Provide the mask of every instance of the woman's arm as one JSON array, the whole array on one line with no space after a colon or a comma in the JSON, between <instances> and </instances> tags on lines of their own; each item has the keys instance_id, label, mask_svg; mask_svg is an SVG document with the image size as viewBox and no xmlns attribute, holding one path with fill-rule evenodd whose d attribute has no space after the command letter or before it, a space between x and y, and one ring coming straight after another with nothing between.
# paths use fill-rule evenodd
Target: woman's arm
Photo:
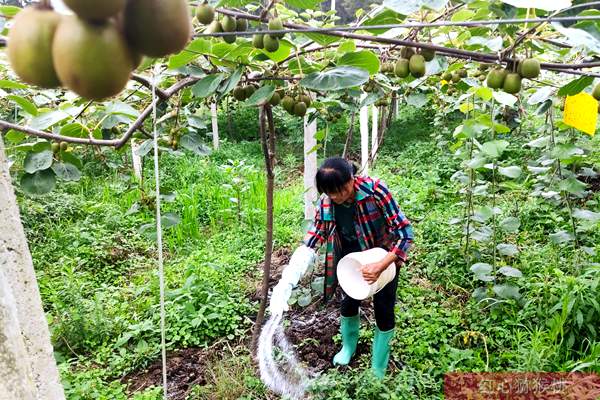
<instances>
[{"instance_id":1,"label":"woman's arm","mask_svg":"<svg viewBox=\"0 0 600 400\"><path fill-rule=\"evenodd\" d=\"M319 247L326 242L328 235L328 231L330 223L322 219L322 202L320 198L315 208L316 210L315 217L311 225L304 238L303 243L308 247L315 250Z\"/></svg>"},{"instance_id":2,"label":"woman's arm","mask_svg":"<svg viewBox=\"0 0 600 400\"><path fill-rule=\"evenodd\" d=\"M376 281L381 273L393 262L400 260L404 263L407 258L407 253L413 242L414 237L412 227L409 220L403 214L388 189L383 182L377 181L374 188L374 196L377 204L383 212L389 230L397 239L390 251L382 261L364 266L362 269L363 276L370 284Z\"/></svg>"}]
</instances>

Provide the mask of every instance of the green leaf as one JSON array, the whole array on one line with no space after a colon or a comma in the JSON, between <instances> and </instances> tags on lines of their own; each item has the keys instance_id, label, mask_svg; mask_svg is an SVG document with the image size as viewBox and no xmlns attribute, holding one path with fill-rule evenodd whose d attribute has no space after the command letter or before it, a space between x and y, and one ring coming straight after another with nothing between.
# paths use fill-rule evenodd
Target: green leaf
<instances>
[{"instance_id":1,"label":"green leaf","mask_svg":"<svg viewBox=\"0 0 600 400\"><path fill-rule=\"evenodd\" d=\"M19 105L24 111L33 116L37 116L38 115L38 111L36 106L31 102L23 97L16 95L8 95L6 97Z\"/></svg>"},{"instance_id":2,"label":"green leaf","mask_svg":"<svg viewBox=\"0 0 600 400\"><path fill-rule=\"evenodd\" d=\"M502 140L495 140L487 142L482 145L482 151L490 157L495 158L499 158L509 145L509 142Z\"/></svg>"},{"instance_id":3,"label":"green leaf","mask_svg":"<svg viewBox=\"0 0 600 400\"><path fill-rule=\"evenodd\" d=\"M193 152L198 155L203 156L210 154L211 151L209 147L204 144L201 137L197 134L193 133L189 133L181 137L180 141L180 145L185 148Z\"/></svg>"},{"instance_id":4,"label":"green leaf","mask_svg":"<svg viewBox=\"0 0 600 400\"><path fill-rule=\"evenodd\" d=\"M0 80L0 88L5 89L28 89L28 86L19 82L17 82L10 80Z\"/></svg>"},{"instance_id":5,"label":"green leaf","mask_svg":"<svg viewBox=\"0 0 600 400\"><path fill-rule=\"evenodd\" d=\"M417 93L409 95L406 99L406 103L417 108L421 108L422 107L428 103L429 99L426 94L422 93Z\"/></svg>"},{"instance_id":6,"label":"green leaf","mask_svg":"<svg viewBox=\"0 0 600 400\"><path fill-rule=\"evenodd\" d=\"M517 232L520 226L520 221L518 218L514 217L508 217L499 222L499 227L502 229L506 232L510 233L514 233Z\"/></svg>"},{"instance_id":7,"label":"green leaf","mask_svg":"<svg viewBox=\"0 0 600 400\"><path fill-rule=\"evenodd\" d=\"M37 115L31 121L30 126L35 129L44 130L71 116L66 112L62 110L56 110Z\"/></svg>"},{"instance_id":8,"label":"green leaf","mask_svg":"<svg viewBox=\"0 0 600 400\"><path fill-rule=\"evenodd\" d=\"M23 141L26 137L26 135L22 132L11 129L12 130L9 130L5 136L5 139L10 142L14 144L17 144Z\"/></svg>"},{"instance_id":9,"label":"green leaf","mask_svg":"<svg viewBox=\"0 0 600 400\"><path fill-rule=\"evenodd\" d=\"M306 75L300 82L301 85L307 88L322 91L330 91L348 88L360 85L368 81L369 77L369 72L355 67L343 66L341 67L337 67L326 71L313 73Z\"/></svg>"},{"instance_id":10,"label":"green leaf","mask_svg":"<svg viewBox=\"0 0 600 400\"><path fill-rule=\"evenodd\" d=\"M569 232L562 230L549 235L549 238L552 242L553 243L558 245L573 241L574 239L572 235Z\"/></svg>"},{"instance_id":11,"label":"green leaf","mask_svg":"<svg viewBox=\"0 0 600 400\"><path fill-rule=\"evenodd\" d=\"M378 72L380 67L379 58L372 52L368 50L364 50L355 52L347 53L340 57L337 63L339 65L351 66L363 69L369 71L370 75L374 75Z\"/></svg>"},{"instance_id":12,"label":"green leaf","mask_svg":"<svg viewBox=\"0 0 600 400\"><path fill-rule=\"evenodd\" d=\"M266 50L259 50L270 59L275 62L280 62L286 59L291 53L293 46L289 41L285 40L279 40L279 48L274 52L270 52Z\"/></svg>"},{"instance_id":13,"label":"green leaf","mask_svg":"<svg viewBox=\"0 0 600 400\"><path fill-rule=\"evenodd\" d=\"M81 177L81 173L78 168L74 165L69 163L55 163L52 165L52 169L57 176L62 179L68 181L79 181Z\"/></svg>"},{"instance_id":14,"label":"green leaf","mask_svg":"<svg viewBox=\"0 0 600 400\"><path fill-rule=\"evenodd\" d=\"M508 266L504 266L498 269L498 273L499 273L508 277L516 277L518 278L523 276L522 272L518 269L513 267Z\"/></svg>"},{"instance_id":15,"label":"green leaf","mask_svg":"<svg viewBox=\"0 0 600 400\"><path fill-rule=\"evenodd\" d=\"M493 268L490 264L486 263L474 263L470 268L471 272L472 272L476 275L489 275L491 272Z\"/></svg>"},{"instance_id":16,"label":"green leaf","mask_svg":"<svg viewBox=\"0 0 600 400\"><path fill-rule=\"evenodd\" d=\"M517 100L517 98L511 94L501 91L494 91L493 94L494 99L500 103L501 104L509 107L515 104Z\"/></svg>"},{"instance_id":17,"label":"green leaf","mask_svg":"<svg viewBox=\"0 0 600 400\"><path fill-rule=\"evenodd\" d=\"M191 42L186 48L179 53L170 57L169 59L168 66L170 69L174 69L179 68L185 65L193 60L202 54L211 54L212 45L210 41L206 39L202 38L197 38Z\"/></svg>"},{"instance_id":18,"label":"green leaf","mask_svg":"<svg viewBox=\"0 0 600 400\"><path fill-rule=\"evenodd\" d=\"M582 76L582 77L575 79L564 85L560 88L558 92L558 96L572 96L581 92L588 86L593 83L595 77L587 76Z\"/></svg>"},{"instance_id":19,"label":"green leaf","mask_svg":"<svg viewBox=\"0 0 600 400\"><path fill-rule=\"evenodd\" d=\"M389 30L390 29L367 29L368 26L379 25L385 25L398 24L403 22L406 16L391 9L386 8L366 21L362 24L368 32L372 34L379 35Z\"/></svg>"},{"instance_id":20,"label":"green leaf","mask_svg":"<svg viewBox=\"0 0 600 400\"><path fill-rule=\"evenodd\" d=\"M521 174L522 171L520 167L516 166L510 166L508 167L499 167L498 169L499 173L507 177L514 179L518 178Z\"/></svg>"},{"instance_id":21,"label":"green leaf","mask_svg":"<svg viewBox=\"0 0 600 400\"><path fill-rule=\"evenodd\" d=\"M219 73L208 75L202 79L192 86L191 90L192 94L196 97L203 98L211 96L217 89L223 80L225 75Z\"/></svg>"},{"instance_id":22,"label":"green leaf","mask_svg":"<svg viewBox=\"0 0 600 400\"><path fill-rule=\"evenodd\" d=\"M486 101L490 101L493 95L493 90L487 87L479 87L475 92L475 94L483 100Z\"/></svg>"},{"instance_id":23,"label":"green leaf","mask_svg":"<svg viewBox=\"0 0 600 400\"><path fill-rule=\"evenodd\" d=\"M554 88L549 86L544 86L536 91L536 92L529 97L528 102L529 105L533 105L541 103L547 100L552 94L554 90Z\"/></svg>"},{"instance_id":24,"label":"green leaf","mask_svg":"<svg viewBox=\"0 0 600 400\"><path fill-rule=\"evenodd\" d=\"M492 288L495 293L500 297L506 299L513 299L517 300L522 296L519 292L519 288L513 285L503 284L499 285L494 285Z\"/></svg>"},{"instance_id":25,"label":"green leaf","mask_svg":"<svg viewBox=\"0 0 600 400\"><path fill-rule=\"evenodd\" d=\"M286 3L293 7L300 9L314 9L324 0L285 0Z\"/></svg>"},{"instance_id":26,"label":"green leaf","mask_svg":"<svg viewBox=\"0 0 600 400\"><path fill-rule=\"evenodd\" d=\"M223 97L235 88L238 84L242 76L244 69L243 67L240 67L233 71L233 72L229 78L223 83L219 89L219 98Z\"/></svg>"},{"instance_id":27,"label":"green leaf","mask_svg":"<svg viewBox=\"0 0 600 400\"><path fill-rule=\"evenodd\" d=\"M258 106L263 105L269 101L275 91L275 87L272 85L266 85L261 87L252 94L250 98L245 101L245 104L249 106Z\"/></svg>"},{"instance_id":28,"label":"green leaf","mask_svg":"<svg viewBox=\"0 0 600 400\"><path fill-rule=\"evenodd\" d=\"M518 249L516 245L512 244L501 243L496 246L496 247L500 255L506 256L509 257L513 257L519 253Z\"/></svg>"},{"instance_id":29,"label":"green leaf","mask_svg":"<svg viewBox=\"0 0 600 400\"><path fill-rule=\"evenodd\" d=\"M176 214L171 212L167 213L166 213L161 216L161 220L162 228L167 229L173 227L177 225L181 222L181 218Z\"/></svg>"},{"instance_id":30,"label":"green leaf","mask_svg":"<svg viewBox=\"0 0 600 400\"><path fill-rule=\"evenodd\" d=\"M143 157L147 155L153 148L153 140L149 139L147 140L146 140L136 149L135 154L140 157Z\"/></svg>"},{"instance_id":31,"label":"green leaf","mask_svg":"<svg viewBox=\"0 0 600 400\"><path fill-rule=\"evenodd\" d=\"M341 40L341 38L337 36L333 36L320 33L302 33L311 40L323 46L329 45Z\"/></svg>"},{"instance_id":32,"label":"green leaf","mask_svg":"<svg viewBox=\"0 0 600 400\"><path fill-rule=\"evenodd\" d=\"M56 178L55 173L49 168L44 170L36 172L32 174L27 173L23 175L20 181L21 188L23 189L25 193L32 195L42 195L48 193L53 190L56 184Z\"/></svg>"},{"instance_id":33,"label":"green leaf","mask_svg":"<svg viewBox=\"0 0 600 400\"><path fill-rule=\"evenodd\" d=\"M406 15L412 14L418 11L422 8L426 8L434 10L441 10L448 2L448 0L384 0L383 6L395 11L396 12L401 14ZM473 15L473 12L470 13Z\"/></svg>"},{"instance_id":34,"label":"green leaf","mask_svg":"<svg viewBox=\"0 0 600 400\"><path fill-rule=\"evenodd\" d=\"M354 52L356 49L356 45L354 41L355 40L346 40L339 44L337 48L337 52L340 54L351 52Z\"/></svg>"},{"instance_id":35,"label":"green leaf","mask_svg":"<svg viewBox=\"0 0 600 400\"><path fill-rule=\"evenodd\" d=\"M61 129L60 134L64 136L75 137L83 138L84 137L89 137L90 132L86 127L79 123L70 123L65 125Z\"/></svg>"},{"instance_id":36,"label":"green leaf","mask_svg":"<svg viewBox=\"0 0 600 400\"><path fill-rule=\"evenodd\" d=\"M600 213L591 211L590 210L580 209L575 209L573 213L573 217L575 218L593 222L597 222L600 221Z\"/></svg>"},{"instance_id":37,"label":"green leaf","mask_svg":"<svg viewBox=\"0 0 600 400\"><path fill-rule=\"evenodd\" d=\"M559 189L570 193L576 195L582 195L585 190L587 186L586 184L573 177L571 177L560 181L559 185Z\"/></svg>"},{"instance_id":38,"label":"green leaf","mask_svg":"<svg viewBox=\"0 0 600 400\"><path fill-rule=\"evenodd\" d=\"M0 5L0 15L1 15L5 17L13 17L17 14L22 10L20 7L6 5L2 5L1 7Z\"/></svg>"},{"instance_id":39,"label":"green leaf","mask_svg":"<svg viewBox=\"0 0 600 400\"><path fill-rule=\"evenodd\" d=\"M29 152L26 156L24 162L24 169L27 173L32 174L38 171L45 170L51 167L53 160L53 152L50 150L44 150L39 152Z\"/></svg>"}]
</instances>

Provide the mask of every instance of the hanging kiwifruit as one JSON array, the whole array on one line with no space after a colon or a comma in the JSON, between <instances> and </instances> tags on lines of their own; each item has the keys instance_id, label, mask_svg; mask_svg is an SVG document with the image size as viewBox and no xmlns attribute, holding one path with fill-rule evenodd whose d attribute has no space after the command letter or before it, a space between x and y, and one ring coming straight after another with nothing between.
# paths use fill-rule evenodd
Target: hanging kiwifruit
<instances>
[{"instance_id":1,"label":"hanging kiwifruit","mask_svg":"<svg viewBox=\"0 0 600 400\"><path fill-rule=\"evenodd\" d=\"M281 102L281 98L279 94L280 93L274 92L269 101L270 105L275 106L276 106Z\"/></svg>"},{"instance_id":2,"label":"hanging kiwifruit","mask_svg":"<svg viewBox=\"0 0 600 400\"><path fill-rule=\"evenodd\" d=\"M278 50L279 48L279 40L275 37L274 37L269 34L265 34L263 38L264 49L270 52L274 52Z\"/></svg>"},{"instance_id":3,"label":"hanging kiwifruit","mask_svg":"<svg viewBox=\"0 0 600 400\"><path fill-rule=\"evenodd\" d=\"M61 82L67 87L84 98L92 100L98 100L114 96L123 90L129 79L134 63L131 51L113 19L100 24L91 23L74 16L63 16L54 36L52 53L56 72Z\"/></svg>"},{"instance_id":4,"label":"hanging kiwifruit","mask_svg":"<svg viewBox=\"0 0 600 400\"><path fill-rule=\"evenodd\" d=\"M507 93L514 94L518 93L521 89L521 76L517 73L508 73L505 78L504 81L503 86L503 90Z\"/></svg>"},{"instance_id":5,"label":"hanging kiwifruit","mask_svg":"<svg viewBox=\"0 0 600 400\"><path fill-rule=\"evenodd\" d=\"M187 0L128 0L125 9L125 29L127 38L132 47L139 53L153 57L161 57L183 50L191 36L192 32L189 6Z\"/></svg>"},{"instance_id":6,"label":"hanging kiwifruit","mask_svg":"<svg viewBox=\"0 0 600 400\"><path fill-rule=\"evenodd\" d=\"M60 86L60 82L58 78L53 64L52 53L52 42L57 27L61 19L60 15L49 9L36 6L30 6L19 12L14 19L8 37L8 57L13 70L24 82L44 88L50 88Z\"/></svg>"},{"instance_id":7,"label":"hanging kiwifruit","mask_svg":"<svg viewBox=\"0 0 600 400\"><path fill-rule=\"evenodd\" d=\"M204 1L197 6L196 13L196 18L201 24L207 25L213 22L215 15L215 11L213 7L209 5L207 1Z\"/></svg>"},{"instance_id":8,"label":"hanging kiwifruit","mask_svg":"<svg viewBox=\"0 0 600 400\"><path fill-rule=\"evenodd\" d=\"M295 104L294 100L291 96L287 95L285 95L282 100L281 103L284 109L290 113L293 111L294 105Z\"/></svg>"},{"instance_id":9,"label":"hanging kiwifruit","mask_svg":"<svg viewBox=\"0 0 600 400\"><path fill-rule=\"evenodd\" d=\"M224 32L232 32L236 31L237 25L237 21L235 17L229 16L227 15L222 18L221 23Z\"/></svg>"},{"instance_id":10,"label":"hanging kiwifruit","mask_svg":"<svg viewBox=\"0 0 600 400\"><path fill-rule=\"evenodd\" d=\"M409 69L409 60L404 58L399 58L401 59L398 59L394 67L394 72L396 76L400 78L407 78L410 72Z\"/></svg>"},{"instance_id":11,"label":"hanging kiwifruit","mask_svg":"<svg viewBox=\"0 0 600 400\"><path fill-rule=\"evenodd\" d=\"M425 49L421 49L420 54L424 57L425 61L430 61L434 59L436 53L435 50L429 49L423 48Z\"/></svg>"},{"instance_id":12,"label":"hanging kiwifruit","mask_svg":"<svg viewBox=\"0 0 600 400\"><path fill-rule=\"evenodd\" d=\"M425 75L426 70L424 57L420 54L416 54L410 57L409 64L409 68L411 75L415 77L415 78L419 78Z\"/></svg>"},{"instance_id":13,"label":"hanging kiwifruit","mask_svg":"<svg viewBox=\"0 0 600 400\"><path fill-rule=\"evenodd\" d=\"M263 42L264 35L262 34L255 34L254 36L253 34L253 39L252 43L254 48L261 49L265 48L264 47L264 40Z\"/></svg>"},{"instance_id":14,"label":"hanging kiwifruit","mask_svg":"<svg viewBox=\"0 0 600 400\"><path fill-rule=\"evenodd\" d=\"M452 74L451 81L454 83L458 83L461 79L461 78L458 72L453 72Z\"/></svg>"},{"instance_id":15,"label":"hanging kiwifruit","mask_svg":"<svg viewBox=\"0 0 600 400\"><path fill-rule=\"evenodd\" d=\"M468 76L468 74L466 70L467 69L462 68L457 71L458 75L462 78L464 78Z\"/></svg>"},{"instance_id":16,"label":"hanging kiwifruit","mask_svg":"<svg viewBox=\"0 0 600 400\"><path fill-rule=\"evenodd\" d=\"M231 44L236 42L237 36L233 34L223 35L223 39L225 42Z\"/></svg>"},{"instance_id":17,"label":"hanging kiwifruit","mask_svg":"<svg viewBox=\"0 0 600 400\"><path fill-rule=\"evenodd\" d=\"M68 143L63 141L64 142L60 142L60 150L63 151L67 151L68 147Z\"/></svg>"},{"instance_id":18,"label":"hanging kiwifruit","mask_svg":"<svg viewBox=\"0 0 600 400\"><path fill-rule=\"evenodd\" d=\"M486 82L488 87L494 89L499 89L503 87L505 77L504 70L499 69L495 68L497 69L493 69L488 73Z\"/></svg>"},{"instance_id":19,"label":"hanging kiwifruit","mask_svg":"<svg viewBox=\"0 0 600 400\"><path fill-rule=\"evenodd\" d=\"M400 54L401 58L410 59L415 53L414 49L411 47L403 47L400 52Z\"/></svg>"},{"instance_id":20,"label":"hanging kiwifruit","mask_svg":"<svg viewBox=\"0 0 600 400\"><path fill-rule=\"evenodd\" d=\"M252 84L245 86L245 90L246 98L247 98L251 97L255 92L257 90L257 86L253 84Z\"/></svg>"},{"instance_id":21,"label":"hanging kiwifruit","mask_svg":"<svg viewBox=\"0 0 600 400\"><path fill-rule=\"evenodd\" d=\"M540 64L538 60L534 58L527 58L520 63L521 72L518 73L524 78L533 79L538 77L540 73Z\"/></svg>"},{"instance_id":22,"label":"hanging kiwifruit","mask_svg":"<svg viewBox=\"0 0 600 400\"><path fill-rule=\"evenodd\" d=\"M304 117L306 113L307 109L307 105L304 102L300 101L294 104L293 112L295 116Z\"/></svg>"},{"instance_id":23,"label":"hanging kiwifruit","mask_svg":"<svg viewBox=\"0 0 600 400\"><path fill-rule=\"evenodd\" d=\"M247 97L246 96L246 92L243 86L237 86L233 91L233 96L236 100L240 101L244 101Z\"/></svg>"},{"instance_id":24,"label":"hanging kiwifruit","mask_svg":"<svg viewBox=\"0 0 600 400\"><path fill-rule=\"evenodd\" d=\"M312 103L312 100L310 96L306 94L301 94L303 95L298 96L298 101L300 101L306 104L307 108L308 106L309 108Z\"/></svg>"},{"instance_id":25,"label":"hanging kiwifruit","mask_svg":"<svg viewBox=\"0 0 600 400\"><path fill-rule=\"evenodd\" d=\"M223 32L223 29L220 21L216 20L213 21L213 22L208 25L204 32L209 34L212 33L219 33Z\"/></svg>"},{"instance_id":26,"label":"hanging kiwifruit","mask_svg":"<svg viewBox=\"0 0 600 400\"><path fill-rule=\"evenodd\" d=\"M452 73L450 72L444 72L443 76L442 74L442 79L448 82L452 80Z\"/></svg>"},{"instance_id":27,"label":"hanging kiwifruit","mask_svg":"<svg viewBox=\"0 0 600 400\"><path fill-rule=\"evenodd\" d=\"M243 18L238 18L236 21L236 31L241 32L243 32L247 30L248 28L248 20Z\"/></svg>"},{"instance_id":28,"label":"hanging kiwifruit","mask_svg":"<svg viewBox=\"0 0 600 400\"><path fill-rule=\"evenodd\" d=\"M600 100L600 83L593 88L592 95L596 100Z\"/></svg>"},{"instance_id":29,"label":"hanging kiwifruit","mask_svg":"<svg viewBox=\"0 0 600 400\"><path fill-rule=\"evenodd\" d=\"M52 152L55 154L57 154L60 150L60 143L56 142L53 142L51 145Z\"/></svg>"},{"instance_id":30,"label":"hanging kiwifruit","mask_svg":"<svg viewBox=\"0 0 600 400\"><path fill-rule=\"evenodd\" d=\"M268 26L268 30L273 31L277 31L282 30L284 29L283 24L280 18L276 17L269 19ZM283 38L284 34L272 34L271 36L275 38L279 39Z\"/></svg>"},{"instance_id":31,"label":"hanging kiwifruit","mask_svg":"<svg viewBox=\"0 0 600 400\"><path fill-rule=\"evenodd\" d=\"M76 14L80 17L88 20L101 21L117 14L125 7L126 0L104 0L100 1L96 0L63 0L64 3Z\"/></svg>"}]
</instances>

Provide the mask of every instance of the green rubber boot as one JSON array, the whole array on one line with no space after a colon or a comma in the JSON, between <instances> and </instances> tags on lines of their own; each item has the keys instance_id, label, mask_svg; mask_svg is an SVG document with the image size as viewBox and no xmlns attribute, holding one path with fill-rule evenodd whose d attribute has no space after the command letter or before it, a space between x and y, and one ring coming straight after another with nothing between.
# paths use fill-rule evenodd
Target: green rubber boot
<instances>
[{"instance_id":1,"label":"green rubber boot","mask_svg":"<svg viewBox=\"0 0 600 400\"><path fill-rule=\"evenodd\" d=\"M356 350L359 334L360 320L359 313L355 316L349 317L341 317L340 331L342 336L342 349L333 357L333 365L348 365Z\"/></svg>"},{"instance_id":2,"label":"green rubber boot","mask_svg":"<svg viewBox=\"0 0 600 400\"><path fill-rule=\"evenodd\" d=\"M372 370L375 376L379 379L383 379L388 365L390 353L390 342L394 335L395 330L393 329L383 332L375 325L375 332L372 351Z\"/></svg>"}]
</instances>

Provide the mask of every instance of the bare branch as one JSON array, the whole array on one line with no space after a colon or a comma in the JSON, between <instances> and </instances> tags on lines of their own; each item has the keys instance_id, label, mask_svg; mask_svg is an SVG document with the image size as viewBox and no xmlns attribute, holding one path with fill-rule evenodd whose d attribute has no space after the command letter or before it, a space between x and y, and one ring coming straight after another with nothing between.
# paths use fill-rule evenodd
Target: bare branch
<instances>
[{"instance_id":1,"label":"bare branch","mask_svg":"<svg viewBox=\"0 0 600 400\"><path fill-rule=\"evenodd\" d=\"M132 74L131 76L131 80L141 83L144 86L151 90L152 90L152 82L147 78L141 75L137 74ZM162 90L160 88L156 88L156 92L157 96L163 100L167 100L168 98L167 94Z\"/></svg>"}]
</instances>

